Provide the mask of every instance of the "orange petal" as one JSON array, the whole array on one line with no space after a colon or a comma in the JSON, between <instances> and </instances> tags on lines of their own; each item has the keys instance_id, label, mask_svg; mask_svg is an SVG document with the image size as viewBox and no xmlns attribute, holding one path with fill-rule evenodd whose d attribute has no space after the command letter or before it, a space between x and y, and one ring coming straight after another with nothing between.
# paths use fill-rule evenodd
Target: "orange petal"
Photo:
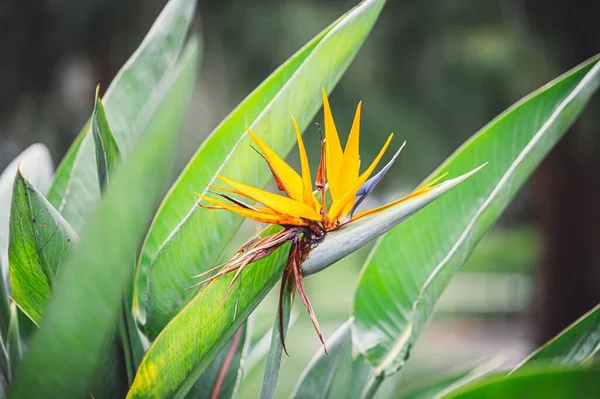
<instances>
[{"instance_id":1,"label":"orange petal","mask_svg":"<svg viewBox=\"0 0 600 399\"><path fill-rule=\"evenodd\" d=\"M307 224L306 220L301 218L288 215L261 212L260 209L255 211L238 206L229 204L200 194L195 194L200 198L222 209L228 210L247 218L253 220L264 223L285 225L306 226ZM214 209L216 207L205 206L199 203L198 204L202 207L210 208Z\"/></svg>"},{"instance_id":2,"label":"orange petal","mask_svg":"<svg viewBox=\"0 0 600 399\"><path fill-rule=\"evenodd\" d=\"M369 167L364 173L360 175L354 186L347 190L343 196L338 201L334 201L329 212L328 217L331 222L339 221L349 214L343 212L347 209L352 207L348 205L349 203L353 204L356 196L356 193L369 177L376 167L392 140L393 134L391 134L375 159L373 161Z\"/></svg>"},{"instance_id":3,"label":"orange petal","mask_svg":"<svg viewBox=\"0 0 600 399\"><path fill-rule=\"evenodd\" d=\"M353 187L358 179L359 175L359 140L360 130L361 108L361 102L359 102L356 111L355 116L347 142L344 150L342 164L339 174L338 181L339 188L341 193L344 193ZM344 209L344 213L349 213L351 209L353 204L349 203L348 205L350 209Z\"/></svg>"},{"instance_id":4,"label":"orange petal","mask_svg":"<svg viewBox=\"0 0 600 399\"><path fill-rule=\"evenodd\" d=\"M325 90L322 89L323 103L325 139L326 155L326 170L329 189L334 200L343 194L339 188L338 181L338 177L341 169L343 153L339 138Z\"/></svg>"},{"instance_id":5,"label":"orange petal","mask_svg":"<svg viewBox=\"0 0 600 399\"><path fill-rule=\"evenodd\" d=\"M221 180L235 189L245 196L264 205L278 213L317 221L321 220L320 214L316 210L302 202L257 188L241 183L233 181L223 176L217 175Z\"/></svg>"},{"instance_id":6,"label":"orange petal","mask_svg":"<svg viewBox=\"0 0 600 399\"><path fill-rule=\"evenodd\" d=\"M214 186L216 185L207 184L207 188L208 187L211 189L221 191L228 192L239 195L240 193L236 190L224 187Z\"/></svg>"},{"instance_id":7,"label":"orange petal","mask_svg":"<svg viewBox=\"0 0 600 399\"><path fill-rule=\"evenodd\" d=\"M303 190L303 202L310 206L318 212L320 211L320 207L313 193L312 181L308 159L307 155L300 131L296 121L292 115L292 119L296 133L300 158L302 172Z\"/></svg>"},{"instance_id":8,"label":"orange petal","mask_svg":"<svg viewBox=\"0 0 600 399\"><path fill-rule=\"evenodd\" d=\"M248 128L245 129L259 148L262 154L268 163L271 170L275 177L278 187L281 186L288 196L298 201L302 201L302 179L294 169L289 166L283 159L255 134Z\"/></svg>"}]
</instances>

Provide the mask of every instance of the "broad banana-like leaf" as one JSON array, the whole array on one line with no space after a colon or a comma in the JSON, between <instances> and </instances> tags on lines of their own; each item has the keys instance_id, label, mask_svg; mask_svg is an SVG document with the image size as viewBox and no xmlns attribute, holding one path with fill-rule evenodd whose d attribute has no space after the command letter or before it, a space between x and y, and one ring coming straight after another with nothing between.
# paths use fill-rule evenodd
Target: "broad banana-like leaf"
<instances>
[{"instance_id":1,"label":"broad banana-like leaf","mask_svg":"<svg viewBox=\"0 0 600 399\"><path fill-rule=\"evenodd\" d=\"M38 325L42 318L42 315L53 288L58 270L68 251L78 239L78 236L58 212L32 184L26 180L20 169L15 177L10 220L9 256L10 279L13 299Z\"/></svg>"},{"instance_id":2,"label":"broad banana-like leaf","mask_svg":"<svg viewBox=\"0 0 600 399\"><path fill-rule=\"evenodd\" d=\"M140 311L144 312L148 269L152 260L163 245L168 245L166 241L182 220L189 219L188 214L196 208L195 200L191 200L195 191L202 189L219 171L225 162L241 151L237 143L244 134L243 126L252 124L260 115L264 107L272 101L312 52L316 46L338 21L336 21L316 36L268 77L227 116L208 137L190 160L165 197L153 220L143 246L137 268L136 275ZM219 234L220 239L212 246L203 246L202 253L212 255L197 259L193 257L189 264L196 265L203 262L208 265L214 263L214 258L218 256L237 228L232 228L228 236ZM160 274L160 266L155 266L155 274ZM189 276L192 269L186 269L185 276ZM217 230L210 233L217 234ZM196 227L203 229L202 225Z\"/></svg>"},{"instance_id":3,"label":"broad banana-like leaf","mask_svg":"<svg viewBox=\"0 0 600 399\"><path fill-rule=\"evenodd\" d=\"M42 194L46 193L52 182L54 168L49 151L45 145L38 143L30 146L15 158L5 169L0 176L0 268L1 272L0 287L0 334L6 342L10 315L8 294L12 291L9 282L9 264L8 257L9 235L9 222L12 203L12 191L18 168L28 176L32 185L36 186ZM35 329L34 322L22 312L21 308L17 308L21 322L21 330L28 333Z\"/></svg>"},{"instance_id":4,"label":"broad banana-like leaf","mask_svg":"<svg viewBox=\"0 0 600 399\"><path fill-rule=\"evenodd\" d=\"M507 398L516 399L544 398L561 399L595 399L600 397L600 369L587 369L583 368L571 369L537 368L512 374L506 377L502 374L478 379L446 395L436 396L436 398L453 399L503 399Z\"/></svg>"},{"instance_id":5,"label":"broad banana-like leaf","mask_svg":"<svg viewBox=\"0 0 600 399\"><path fill-rule=\"evenodd\" d=\"M124 294L122 310L118 324L119 341L114 341L113 354L112 359L107 358L104 368L111 370L117 368L122 357L128 384L132 382L135 372L144 352L139 333L133 316L132 291L128 286ZM93 113L91 119L92 126L91 130L94 143L99 186L101 193L105 192L109 184L110 177L115 173L121 161L121 155L119 147L109 125L102 101L99 96L100 84L96 89ZM132 264L135 264L135 254L132 254Z\"/></svg>"},{"instance_id":6,"label":"broad banana-like leaf","mask_svg":"<svg viewBox=\"0 0 600 399\"><path fill-rule=\"evenodd\" d=\"M197 46L191 46L184 56L175 81L169 84L170 90L163 106L150 123L147 140L143 140L115 175L104 197L83 233L82 238L61 268L54 292L49 302L39 331L33 338L23 362L17 373L11 394L11 398L35 398L50 397L73 398L90 397L89 389L106 353L122 303L123 294L132 277L131 259L142 239L168 175L175 151L178 133L174 128L179 126L193 87L197 63ZM104 397L120 397L123 393Z\"/></svg>"},{"instance_id":7,"label":"broad banana-like leaf","mask_svg":"<svg viewBox=\"0 0 600 399\"><path fill-rule=\"evenodd\" d=\"M304 398L325 399L346 398L357 397L355 392L351 392L351 388L353 376L353 371L352 349L350 329L351 319L339 327L336 331L327 341L328 354L325 354L324 349L320 348L304 370L297 384L291 398Z\"/></svg>"},{"instance_id":8,"label":"broad banana-like leaf","mask_svg":"<svg viewBox=\"0 0 600 399\"><path fill-rule=\"evenodd\" d=\"M576 366L587 360L597 352L600 348L600 304L576 321L547 343L535 351L516 367L513 371L522 367L534 365L540 363L549 363L566 367L571 366Z\"/></svg>"},{"instance_id":9,"label":"broad banana-like leaf","mask_svg":"<svg viewBox=\"0 0 600 399\"><path fill-rule=\"evenodd\" d=\"M31 183L36 186L41 193L45 194L51 184L54 172L54 168L49 151L45 145L38 143L30 146L15 158L5 169L0 176L0 255L3 267L2 272L3 279L8 282L8 259L7 255L9 234L9 220L12 201L12 191L18 166L23 173L27 175Z\"/></svg>"},{"instance_id":10,"label":"broad banana-like leaf","mask_svg":"<svg viewBox=\"0 0 600 399\"><path fill-rule=\"evenodd\" d=\"M211 360L225 344L262 299L281 277L287 258L290 244L285 244L271 255L256 262L243 271L241 277L223 302L229 284L233 276L229 274L220 277L200 292L176 315L156 338L139 367L136 377L127 398L158 397L183 397ZM365 245L374 238L376 234L359 235L363 241L350 240L344 232L345 227L359 232L361 223L366 226L363 230L373 230L374 219L365 217L358 219L337 231L330 240L329 235L312 251L320 250L315 254L311 253L306 261L310 265L309 271L321 270L335 262L343 251L338 248L340 241L337 237L348 239L358 248ZM465 180L478 170L474 171L443 183L426 194L414 197L383 210L373 216L377 220L391 219L397 224L438 197ZM275 225L266 229L262 235L272 234L281 229ZM394 225L383 222L381 226L381 234ZM163 375L168 375L168 378L157 378Z\"/></svg>"},{"instance_id":11,"label":"broad banana-like leaf","mask_svg":"<svg viewBox=\"0 0 600 399\"><path fill-rule=\"evenodd\" d=\"M381 0L365 0L312 41L277 72L215 131L184 171L160 209L145 245L141 266L152 259L147 278L146 333L153 338L198 290L185 290L192 285L190 277L214 266L222 252L241 224L243 218L230 212L216 212L198 207L194 191L206 193L206 184L214 184L217 173L259 188L272 178L269 168L251 146L252 141L244 130L244 124L248 125L280 155L286 155L295 145L295 135L291 118L292 112L303 131L321 106L321 89L331 91L358 51L376 21L385 1ZM261 96L266 91L267 97Z\"/></svg>"},{"instance_id":12,"label":"broad banana-like leaf","mask_svg":"<svg viewBox=\"0 0 600 399\"><path fill-rule=\"evenodd\" d=\"M94 109L92 115L92 133L94 142L98 175L101 191L105 190L108 184L110 174L114 173L117 167L121 157L119 147L114 136L107 119L103 104L99 96L99 92L100 86L97 86L95 97Z\"/></svg>"},{"instance_id":13,"label":"broad banana-like leaf","mask_svg":"<svg viewBox=\"0 0 600 399\"><path fill-rule=\"evenodd\" d=\"M195 9L195 0L170 0L165 7L138 48L117 74L105 93L103 100L108 120L124 159L126 159L139 142L153 116L161 106L170 88L177 62L182 52ZM76 140L74 144L77 150L69 151L58 170L55 182L49 194L49 200L53 204L76 231L80 231L93 211L100 197L91 127L88 123L80 133L81 138Z\"/></svg>"},{"instance_id":14,"label":"broad banana-like leaf","mask_svg":"<svg viewBox=\"0 0 600 399\"><path fill-rule=\"evenodd\" d=\"M281 277L281 273L286 262L290 244L285 244L270 256L256 262L240 276L239 283L234 285L223 303L223 299L233 275L226 275L216 280L195 296L171 321L156 338L148 350L139 367L127 398L167 397L172 398L183 398L221 349L231 338L258 304ZM271 227L262 232L265 236L280 230L276 227Z\"/></svg>"},{"instance_id":15,"label":"broad banana-like leaf","mask_svg":"<svg viewBox=\"0 0 600 399\"><path fill-rule=\"evenodd\" d=\"M373 249L360 275L354 301L353 341L380 375L389 375L401 368L409 357L411 349L432 312L436 302L454 273L459 269L479 240L498 218L522 185L550 150L576 119L600 84L600 66L595 58L570 71L523 99L492 121L465 143L434 172L433 177L445 172L461 174L486 162L490 163L471 179L409 219L383 237Z\"/></svg>"}]
</instances>

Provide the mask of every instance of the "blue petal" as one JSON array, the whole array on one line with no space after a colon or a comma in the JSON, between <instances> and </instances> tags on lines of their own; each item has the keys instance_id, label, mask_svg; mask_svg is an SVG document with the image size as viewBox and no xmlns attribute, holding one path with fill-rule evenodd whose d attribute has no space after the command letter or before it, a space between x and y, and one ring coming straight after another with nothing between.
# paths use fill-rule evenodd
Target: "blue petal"
<instances>
[{"instance_id":1,"label":"blue petal","mask_svg":"<svg viewBox=\"0 0 600 399\"><path fill-rule=\"evenodd\" d=\"M407 141L405 141L384 168L374 176L365 182L362 187L358 190L357 195L358 199L356 201L352 209L350 215L350 219L358 207L374 189L379 182L389 170L393 164L403 148Z\"/></svg>"}]
</instances>

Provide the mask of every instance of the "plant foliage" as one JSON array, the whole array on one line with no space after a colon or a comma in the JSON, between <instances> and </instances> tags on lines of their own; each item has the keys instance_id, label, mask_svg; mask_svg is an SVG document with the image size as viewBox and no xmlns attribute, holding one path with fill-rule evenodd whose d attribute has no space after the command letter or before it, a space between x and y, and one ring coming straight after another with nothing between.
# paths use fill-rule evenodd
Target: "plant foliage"
<instances>
[{"instance_id":1,"label":"plant foliage","mask_svg":"<svg viewBox=\"0 0 600 399\"><path fill-rule=\"evenodd\" d=\"M332 92L384 11L385 0L365 0L337 19L288 59L236 107L208 137L164 195L199 64L201 45L198 33L190 31L196 8L195 0L170 0L137 50L119 72L101 99L98 88L90 117L55 173L46 148L38 143L25 150L0 176L0 369L0 394L14 398L53 397L123 397L134 398L233 397L244 374L246 357L251 348L252 312L281 278L288 259L289 242L244 270L230 288L233 275L224 275L200 290L189 277L214 268L239 230L243 217L196 206L195 190L205 196L219 174L248 185L265 187L272 173L252 147L244 125L248 125L283 158L293 148L295 133L288 119L293 112L300 131L305 131L322 105L321 91ZM298 382L292 397L392 398L397 380L390 376L403 369L444 288L542 160L575 121L600 85L599 57L594 57L522 99L477 132L426 178L414 196L330 230L301 260L301 275L313 275L377 238L359 278L350 318L327 341L328 355L324 348L317 352ZM597 306L509 373L496 373L490 364L431 379L429 383L402 391L401 397L525 397L532 392L545 397L600 397L598 361L600 314ZM284 301L273 328L261 398L274 398L294 290L287 284L281 290ZM357 192L359 204L391 166L395 157ZM269 226L259 234L263 238L281 231L281 226ZM427 189L427 183L448 173L449 178ZM358 170L358 158L343 162Z\"/></svg>"}]
</instances>

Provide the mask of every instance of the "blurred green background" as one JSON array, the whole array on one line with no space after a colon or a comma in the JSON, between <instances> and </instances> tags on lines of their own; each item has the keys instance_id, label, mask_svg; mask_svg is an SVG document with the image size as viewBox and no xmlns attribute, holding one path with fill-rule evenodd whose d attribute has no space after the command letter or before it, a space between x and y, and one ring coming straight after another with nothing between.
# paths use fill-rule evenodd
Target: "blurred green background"
<instances>
[{"instance_id":1,"label":"blurred green background","mask_svg":"<svg viewBox=\"0 0 600 399\"><path fill-rule=\"evenodd\" d=\"M523 0L451 1L389 1L376 27L330 98L340 134L348 132L357 102L363 100L361 156L371 160L391 131L408 144L397 163L366 206L375 206L410 191L469 136L523 96L598 52L598 20L600 5L592 0L560 1ZM533 348L600 301L600 185L595 172L600 170L599 103L596 99L547 160L496 226L483 240L461 272L450 284L437 308L437 314L414 352L414 361L402 378L409 384L435 370L447 369L461 363L501 356L502 364L515 364ZM0 168L28 145L40 141L50 147L57 164L92 111L96 83L105 88L148 29L165 2L158 0L99 0L79 1L3 0L0 11ZM344 0L216 1L201 0L196 24L203 32L206 49L174 176L180 170L210 131L256 86L299 47L357 2ZM307 281L309 295L326 336L348 318L356 279L369 248L363 249ZM296 303L298 317L288 336L290 355L283 363L277 397L284 397L291 392L301 372L320 345L309 319ZM255 340L259 340L272 325L277 297L270 295L255 312ZM256 397L260 389L264 361L260 361L245 378L239 397ZM318 160L318 134L316 126L304 134L314 168ZM247 223L235 243L241 244L257 227ZM297 154L293 152L289 162L298 166ZM251 365L259 351L248 358Z\"/></svg>"}]
</instances>

